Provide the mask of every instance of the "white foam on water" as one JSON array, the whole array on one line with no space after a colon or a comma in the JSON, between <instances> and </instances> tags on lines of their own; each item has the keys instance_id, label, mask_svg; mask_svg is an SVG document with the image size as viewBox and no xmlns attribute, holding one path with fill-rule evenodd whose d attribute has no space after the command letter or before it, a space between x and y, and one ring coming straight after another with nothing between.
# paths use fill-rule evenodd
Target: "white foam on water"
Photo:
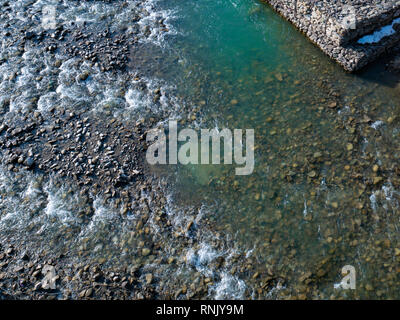
<instances>
[{"instance_id":1,"label":"white foam on water","mask_svg":"<svg viewBox=\"0 0 400 320\"><path fill-rule=\"evenodd\" d=\"M357 41L360 44L371 44L380 42L382 39L388 36L392 35L397 31L394 29L394 25L400 23L400 18L396 18L398 19L394 19L392 23L381 28L377 30L373 33L369 35L364 36Z\"/></svg>"},{"instance_id":2,"label":"white foam on water","mask_svg":"<svg viewBox=\"0 0 400 320\"><path fill-rule=\"evenodd\" d=\"M376 195L374 192L369 198L371 203L371 207L375 213L377 210L377 200Z\"/></svg>"},{"instance_id":3,"label":"white foam on water","mask_svg":"<svg viewBox=\"0 0 400 320\"><path fill-rule=\"evenodd\" d=\"M248 250L246 253L245 257L248 258L252 255L254 251L256 246L254 245L253 249Z\"/></svg>"},{"instance_id":4,"label":"white foam on water","mask_svg":"<svg viewBox=\"0 0 400 320\"><path fill-rule=\"evenodd\" d=\"M222 252L215 250L212 246L205 242L202 242L198 248L190 248L186 255L186 259L187 263L193 266L198 271L207 277L211 277L216 274L219 275L215 278L220 278L210 289L210 294L214 296L214 298L218 300L225 299L239 299L243 298L246 288L245 282L236 276L231 274L226 270L216 270L209 266L217 257L226 257L229 261L229 257L234 253L230 250L227 252Z\"/></svg>"},{"instance_id":5,"label":"white foam on water","mask_svg":"<svg viewBox=\"0 0 400 320\"><path fill-rule=\"evenodd\" d=\"M135 111L142 110L148 105L148 98L147 96L144 100L144 94L141 92L135 89L129 89L125 96L126 103L128 104L128 109Z\"/></svg>"},{"instance_id":6,"label":"white foam on water","mask_svg":"<svg viewBox=\"0 0 400 320\"><path fill-rule=\"evenodd\" d=\"M306 199L304 199L304 203L303 216L306 217L308 213L308 210L307 203Z\"/></svg>"},{"instance_id":7,"label":"white foam on water","mask_svg":"<svg viewBox=\"0 0 400 320\"><path fill-rule=\"evenodd\" d=\"M376 130L381 126L385 123L384 122L380 120L376 121L372 124L371 125L372 128Z\"/></svg>"},{"instance_id":8,"label":"white foam on water","mask_svg":"<svg viewBox=\"0 0 400 320\"><path fill-rule=\"evenodd\" d=\"M1 91L1 100L8 99L10 103L9 110L5 111L18 112L35 109L39 97L40 108L45 108L46 100L52 92L49 88L49 84L56 80L53 63L49 53L45 52L39 52L37 48L26 46L25 51L22 56L13 56L8 58L6 63L0 65L1 81L0 85ZM9 51L14 51L16 47L9 47ZM2 48L3 51L8 49ZM10 77L13 73L14 77Z\"/></svg>"},{"instance_id":9,"label":"white foam on water","mask_svg":"<svg viewBox=\"0 0 400 320\"><path fill-rule=\"evenodd\" d=\"M393 199L394 194L399 192L396 192L391 184L387 185L382 186L382 190L385 196L385 199L388 201L392 201Z\"/></svg>"},{"instance_id":10,"label":"white foam on water","mask_svg":"<svg viewBox=\"0 0 400 320\"><path fill-rule=\"evenodd\" d=\"M56 92L50 92L46 94L41 96L40 96L37 107L38 111L46 111L50 109L52 107L56 105L59 101L58 96Z\"/></svg>"},{"instance_id":11,"label":"white foam on water","mask_svg":"<svg viewBox=\"0 0 400 320\"><path fill-rule=\"evenodd\" d=\"M171 221L173 226L178 230L185 230L187 226L190 222L192 222L193 217L185 213L190 210L191 212L192 208L186 208L185 210L177 208L172 194L168 194L166 195L167 201L165 208L166 212L169 217ZM203 216L202 209L201 208L194 220L198 223L202 216Z\"/></svg>"},{"instance_id":12,"label":"white foam on water","mask_svg":"<svg viewBox=\"0 0 400 320\"><path fill-rule=\"evenodd\" d=\"M43 63L39 63L37 60L37 56L34 54L25 53L23 56L22 66L18 75L15 80L14 87L9 88L11 89L10 111L17 111L24 110L31 100L38 92L37 88L37 84L35 84L35 74L39 74L38 73L42 67L44 67Z\"/></svg>"},{"instance_id":13,"label":"white foam on water","mask_svg":"<svg viewBox=\"0 0 400 320\"><path fill-rule=\"evenodd\" d=\"M17 174L8 172L1 166L0 185L1 192L4 196L0 197L0 227L1 233L5 236L25 242L27 240L26 235L30 232L44 236L46 239L55 237L64 230L72 226L79 227L81 222L77 214L82 208L81 200L78 193L62 185L58 185L53 179L44 182L41 176L26 171L22 171Z\"/></svg>"},{"instance_id":14,"label":"white foam on water","mask_svg":"<svg viewBox=\"0 0 400 320\"><path fill-rule=\"evenodd\" d=\"M234 248L217 248L211 244L224 239L216 239L216 235L210 231L200 230L194 237L199 240L199 244L193 247L188 248L183 258L186 264L194 268L203 275L210 278L217 279L216 283L209 288L209 293L211 296L226 297L229 299L238 299L243 298L244 292L246 287L245 283L236 276L230 274L232 266L229 262L233 256L238 255L238 250ZM201 220L209 209L203 205L198 211L196 216L186 213L194 210L191 208L178 208L174 200L173 195L169 194L167 197L167 202L165 208L174 229L180 231L185 230L190 222L194 222L197 227L201 228ZM219 257L225 258L225 267L221 268L216 268L212 263ZM248 251L246 257L250 256L252 251ZM186 230L185 236L190 237Z\"/></svg>"},{"instance_id":15,"label":"white foam on water","mask_svg":"<svg viewBox=\"0 0 400 320\"><path fill-rule=\"evenodd\" d=\"M111 223L117 219L120 214L114 210L112 210L108 207L104 205L104 201L101 197L97 197L93 202L94 213L89 223L82 231L78 237L83 237L88 235L95 231L99 226Z\"/></svg>"},{"instance_id":16,"label":"white foam on water","mask_svg":"<svg viewBox=\"0 0 400 320\"><path fill-rule=\"evenodd\" d=\"M154 0L150 1L147 1L142 12L142 16L139 22L140 27L144 37L138 40L143 43L149 42L162 47L166 47L166 43L165 39L167 35L176 35L178 34L176 30L170 21L176 17L177 12L173 10L163 10L157 9L158 0ZM147 34L146 30L151 32Z\"/></svg>"},{"instance_id":17,"label":"white foam on water","mask_svg":"<svg viewBox=\"0 0 400 320\"><path fill-rule=\"evenodd\" d=\"M59 246L67 246L73 255L76 249L89 251L94 250L102 256L104 250L115 255L121 254L122 243L121 239L130 235L126 223L122 222L119 210L105 204L101 197L94 199L93 204L94 213L88 222L84 222L80 216L91 205L87 198L82 198L78 190L58 183L54 179L44 180L41 176L27 172L16 174L8 172L0 167L0 239L5 239L19 243L26 243L34 240L33 246L48 246L52 250Z\"/></svg>"},{"instance_id":18,"label":"white foam on water","mask_svg":"<svg viewBox=\"0 0 400 320\"><path fill-rule=\"evenodd\" d=\"M272 298L275 293L282 290L286 289L286 286L281 284L281 282L279 281L276 286L271 289L270 290L267 294L266 296L270 298Z\"/></svg>"},{"instance_id":19,"label":"white foam on water","mask_svg":"<svg viewBox=\"0 0 400 320\"><path fill-rule=\"evenodd\" d=\"M111 31L115 30L119 30L123 28L127 28L128 32L133 31L132 18L132 12L134 12L137 10L138 4L136 1L130 1L125 7L123 11L118 13L114 15L113 23L111 29Z\"/></svg>"},{"instance_id":20,"label":"white foam on water","mask_svg":"<svg viewBox=\"0 0 400 320\"><path fill-rule=\"evenodd\" d=\"M219 300L224 300L231 299L236 300L243 299L244 294L246 289L246 286L243 280L241 280L234 276L230 274L226 273L222 273L221 280L216 285L213 289L215 292L214 299Z\"/></svg>"},{"instance_id":21,"label":"white foam on water","mask_svg":"<svg viewBox=\"0 0 400 320\"><path fill-rule=\"evenodd\" d=\"M394 189L393 185L389 181L382 186L381 190L375 190L369 197L372 209L375 214L379 214L379 209L383 210L383 212L387 213L391 211L396 215L400 206L399 200L400 198L400 192Z\"/></svg>"},{"instance_id":22,"label":"white foam on water","mask_svg":"<svg viewBox=\"0 0 400 320\"><path fill-rule=\"evenodd\" d=\"M43 17L43 8L54 8L55 15L50 16L47 18L51 20L48 27L52 26L52 22L54 21L56 26L67 24L74 22L78 25L82 25L84 23L97 23L111 16L111 17L118 12L118 6L114 6L112 3L96 2L97 3L74 1L72 5L68 5L68 3L61 3L55 0L37 0L32 6L42 21ZM38 25L45 29L47 28L46 24Z\"/></svg>"},{"instance_id":23,"label":"white foam on water","mask_svg":"<svg viewBox=\"0 0 400 320\"><path fill-rule=\"evenodd\" d=\"M76 193L72 198L68 195L68 191L63 187L55 191L50 189L47 185L44 190L47 195L47 204L44 210L44 212L48 217L52 218L56 218L60 223L68 225L77 224L80 222L73 213L71 209L76 206L74 205L77 201Z\"/></svg>"},{"instance_id":24,"label":"white foam on water","mask_svg":"<svg viewBox=\"0 0 400 320\"><path fill-rule=\"evenodd\" d=\"M211 270L207 267L208 264L221 255L221 254L214 250L209 244L205 243L201 243L200 248L196 250L192 248L187 252L186 258L187 262L194 266L197 270L210 277L212 274Z\"/></svg>"},{"instance_id":25,"label":"white foam on water","mask_svg":"<svg viewBox=\"0 0 400 320\"><path fill-rule=\"evenodd\" d=\"M23 196L30 199L34 199L38 197L42 192L42 191L39 187L38 183L36 181L32 180L31 182L30 180L28 187L25 192Z\"/></svg>"},{"instance_id":26,"label":"white foam on water","mask_svg":"<svg viewBox=\"0 0 400 320\"><path fill-rule=\"evenodd\" d=\"M117 117L129 117L144 118L149 115L154 114L160 115L163 119L180 118L179 114L182 109L182 102L179 101L174 94L176 88L158 79L150 79L145 77L138 81L134 81L127 87L129 87L124 96L125 103L122 108L120 107L115 109L114 116ZM155 91L159 91L159 98L157 103L154 99Z\"/></svg>"},{"instance_id":27,"label":"white foam on water","mask_svg":"<svg viewBox=\"0 0 400 320\"><path fill-rule=\"evenodd\" d=\"M42 189L42 181L36 175L29 172L13 173L0 166L0 230L0 234L7 234L8 230L13 230L13 236L18 237L24 236L20 233L31 223L41 220L41 214L45 205L47 195L45 193Z\"/></svg>"},{"instance_id":28,"label":"white foam on water","mask_svg":"<svg viewBox=\"0 0 400 320\"><path fill-rule=\"evenodd\" d=\"M145 84L146 88L143 92L139 91L135 82L129 83L126 78L106 72L101 72L98 67L86 61L82 63L79 58L71 58L67 60L58 53L54 55L41 49L27 46L22 56L14 55L18 50L17 45L6 49L3 43L0 53L6 62L0 65L0 103L7 106L10 112L24 112L31 109L45 112L53 107L68 109L78 108L86 108L95 112L110 110L115 117L135 116L143 112L143 116L153 113L162 115L179 114L180 104L171 92L174 89L157 79L141 79ZM36 32L43 31L42 19L43 9L48 6L54 6L56 10L56 19L58 25L74 21L101 22L111 31L118 31L123 28L134 29L134 24L138 24L141 29L148 25L150 32L149 36L138 35L142 40L164 45L164 36L175 32L173 26L168 23L174 16L173 11L160 9L159 1L129 1L127 6L120 6L112 3L96 2L87 2L61 3L55 0L37 0L28 8L34 15L34 24ZM10 4L14 9L8 14L12 17L18 13L27 11L27 5L22 1L14 1ZM154 103L152 91L161 88L161 95L158 103ZM89 71L89 78L84 81L79 81L79 75L85 70ZM55 60L61 60L63 64L59 68L55 66ZM132 20L133 13L138 15L140 23ZM8 79L14 71L18 75L12 80ZM121 94L122 90L126 92L125 96ZM169 31L162 31L163 27Z\"/></svg>"},{"instance_id":29,"label":"white foam on water","mask_svg":"<svg viewBox=\"0 0 400 320\"><path fill-rule=\"evenodd\" d=\"M87 65L83 64L84 65L79 64L79 60L76 58L72 58L62 63L60 69L61 71L58 76L58 87L56 88L56 92L64 104L67 100L70 104L72 100L74 104L75 103L80 102L92 103L96 103L96 96L93 97L88 94L87 86L87 82L80 82L78 78L80 74L88 69Z\"/></svg>"},{"instance_id":30,"label":"white foam on water","mask_svg":"<svg viewBox=\"0 0 400 320\"><path fill-rule=\"evenodd\" d=\"M81 64L77 58L66 59L60 55L56 56L29 48L21 57L17 56L10 58L0 66L2 99L10 98L10 111L19 111L25 108L33 97L39 97L37 104L38 110L44 112L54 106L71 108L79 104L85 104L95 112L107 104L115 105L114 115L124 116L132 112L144 115L151 113L160 113L166 118L173 116L180 120L182 103L174 94L175 88L158 79L141 78L146 88L142 91L137 90L139 83L134 81L130 83L123 78L99 71L96 67L86 62ZM0 231L12 230L14 239L23 239L28 232L28 227L35 225L34 231L42 237L44 242L50 241L73 227L77 229L74 240L80 245L88 238L96 241L97 237L104 237L117 247L127 228L122 224L120 212L104 204L102 198L96 198L93 203L94 213L87 225L83 225L77 215L82 207L78 190L72 190L51 180L41 183L37 182L38 176L24 171L22 180L12 173L6 173L0 180L0 188L6 191L6 198L0 195ZM222 250L212 247L206 239L215 237L212 233L201 234L200 247L184 252L193 266L205 275L216 275L217 282L210 291L217 297L240 298L243 294L245 286L243 281L229 273L230 264L221 271L209 266L219 256L229 257L234 253L233 249ZM115 13L112 4L75 2L74 6L68 6L55 0L48 1L38 0L32 6L40 21L42 8L47 5L55 5L63 11L57 16L57 23L91 21L102 18L112 18ZM147 1L140 24L142 31L149 26L150 34L140 41L166 46L165 36L178 34L170 22L177 16L173 10L158 10L156 5L158 1ZM175 230L184 230L194 217L185 215L185 210L172 208L166 210L172 219ZM130 14L127 9L115 15L119 18L110 27L115 29L129 21ZM98 242L92 249L98 253L105 250L106 244ZM78 75L87 69L91 75L84 81L79 81ZM195 224L200 223L205 209L202 208L195 217ZM160 89L160 98L158 103L153 103L155 89ZM17 71L18 75L14 82L6 77L13 71ZM60 68L53 67L56 58L64 61ZM23 1L13 1L14 5L24 6ZM48 85L52 82L56 84L56 89L49 89ZM150 221L150 226L156 230L156 225ZM125 95L120 96L120 89L124 89ZM37 29L43 28L39 22ZM42 80L36 80L40 74ZM105 234L109 229L113 232ZM185 236L190 237L186 230Z\"/></svg>"},{"instance_id":31,"label":"white foam on water","mask_svg":"<svg viewBox=\"0 0 400 320\"><path fill-rule=\"evenodd\" d=\"M367 148L369 144L369 142L366 137L363 137L363 142L362 140L361 148L364 154L365 154Z\"/></svg>"},{"instance_id":32,"label":"white foam on water","mask_svg":"<svg viewBox=\"0 0 400 320\"><path fill-rule=\"evenodd\" d=\"M346 105L347 106L345 106L341 109L338 110L338 114L340 115L349 113L351 111L350 107Z\"/></svg>"}]
</instances>

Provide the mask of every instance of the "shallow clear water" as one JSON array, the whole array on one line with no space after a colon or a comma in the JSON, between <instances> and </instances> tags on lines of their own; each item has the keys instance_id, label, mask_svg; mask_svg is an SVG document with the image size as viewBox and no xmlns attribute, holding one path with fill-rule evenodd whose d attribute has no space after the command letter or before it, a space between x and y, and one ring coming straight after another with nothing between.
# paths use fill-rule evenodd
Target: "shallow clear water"
<instances>
[{"instance_id":1,"label":"shallow clear water","mask_svg":"<svg viewBox=\"0 0 400 320\"><path fill-rule=\"evenodd\" d=\"M8 62L0 64L1 111L3 117L11 117L20 112L40 111L45 117L50 108L87 110L93 116L126 119L147 119L154 114L165 121L178 118L181 127L247 129L256 130L255 169L251 176L235 177L234 166L195 165L152 168L157 176L170 182L168 188L162 183L143 196L148 200L137 204L139 215L151 215L145 227L134 214L121 218L122 203L104 203L101 197L88 199L80 196L78 190L51 178L21 172L22 176L1 170L0 183L0 227L2 240L17 243L23 241L44 250L74 253L78 263L88 260L123 268L140 265L154 273L162 281L169 281L172 274L177 287L184 283L191 284L199 273L215 282L209 289L209 296L215 298L284 298L288 297L331 298L398 298L399 199L400 182L397 176L400 152L398 115L400 90L398 76L388 73L380 61L356 75L347 74L323 54L292 26L265 5L256 0L207 0L197 1L159 0L140 5L141 1L127 1L128 6L109 4L99 1L74 3L65 0L58 8L60 21L86 21L90 30L109 28L116 32L122 28L135 29L131 13L140 7L139 44L131 52L130 65L126 73L105 73L96 65L57 53L53 55L33 45L20 56L17 46L2 40L1 55ZM161 189L170 195L165 208L173 223L172 235L159 234L151 206L152 194ZM349 263L357 269L357 291L348 291L333 288L341 280L340 269ZM184 245L176 240L173 233L184 229L196 211L197 234ZM141 246L152 240L169 244L165 250L143 259L139 253ZM37 0L30 10L39 15L43 6L59 2ZM215 267L215 259L223 256L227 262L222 269ZM91 76L83 83L76 79L86 70ZM229 247L217 246L215 239L228 239ZM160 103L154 103L153 91L161 89ZM246 255L246 265L237 263L236 255ZM11 15L16 27L27 22L13 16L14 11ZM170 256L180 262L175 265L164 263ZM13 3L17 11L23 0ZM31 23L40 31L39 20ZM6 12L2 20L11 19Z\"/></svg>"},{"instance_id":2,"label":"shallow clear water","mask_svg":"<svg viewBox=\"0 0 400 320\"><path fill-rule=\"evenodd\" d=\"M387 73L380 62L356 75L347 74L324 55L292 26L271 10L268 6L257 1L219 0L220 1L168 2L168 6L177 10L177 18L172 22L179 34L168 41L172 51L179 53L184 73L174 80L182 95L196 108L194 114L201 128L255 129L256 141L255 171L251 176L239 177L234 175L234 166L191 165L174 168L176 182L175 199L184 205L196 203L206 204L209 218L220 232L231 234L245 250L252 250L255 267L241 275L251 282L254 289L254 297L307 296L316 298L343 297L399 297L395 289L399 281L395 248L399 245L397 187L392 185L392 180L397 180L395 170L398 159L398 126L395 120L398 109L399 89L396 76ZM341 281L341 267L352 264L357 270L357 291L335 290L333 284ZM383 173L384 181L374 184L373 179ZM373 164L379 165L379 172L373 172Z\"/></svg>"}]
</instances>

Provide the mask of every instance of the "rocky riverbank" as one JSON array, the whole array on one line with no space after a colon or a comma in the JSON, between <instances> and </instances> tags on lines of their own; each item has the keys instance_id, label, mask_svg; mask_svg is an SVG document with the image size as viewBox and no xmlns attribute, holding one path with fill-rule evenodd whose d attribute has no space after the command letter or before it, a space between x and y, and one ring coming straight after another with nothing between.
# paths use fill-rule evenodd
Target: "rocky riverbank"
<instances>
[{"instance_id":1,"label":"rocky riverbank","mask_svg":"<svg viewBox=\"0 0 400 320\"><path fill-rule=\"evenodd\" d=\"M168 15L150 1L69 1L48 3L60 13L53 17L57 23L54 28L44 28L41 19L46 7L34 1L1 2L2 44L0 66L5 77L1 79L2 93L0 107L2 122L0 129L1 180L0 299L177 299L243 296L245 288L234 269L243 261L247 261L246 256L233 250L234 245L221 236L215 236L206 219L200 219L199 207L176 209L168 198L168 182L157 178L145 162L146 132L172 116L180 117L190 119L184 103L176 100L162 82L149 78L151 66L148 61L165 61L153 51L151 56L146 58L145 46L161 47L162 37L170 32L167 22ZM227 291L226 283L237 291L232 294Z\"/></svg>"},{"instance_id":2,"label":"rocky riverbank","mask_svg":"<svg viewBox=\"0 0 400 320\"><path fill-rule=\"evenodd\" d=\"M232 268L226 261L247 259L242 255L238 254L228 258L222 254L209 262L207 275L196 270L196 247L202 251L205 234L212 231L207 225L207 220L198 221L198 209L185 210L184 219L177 219L169 210L165 192L169 187L153 176L145 162L146 141L144 133L159 121L153 118L147 122L122 122L112 117L97 119L84 113L54 109L50 111L46 119L37 113L4 121L1 127L1 151L4 168L17 180L31 173L39 179L35 183L35 190L42 190L51 176L56 186L69 189L64 197L68 199L69 194L79 198L79 205L75 205L72 219L79 224L59 225L54 234L42 230L59 223L56 218L36 221L39 236L26 240L27 234L15 235L12 226L4 235L10 234L7 241L2 240L0 259L0 290L6 298L29 299L155 299L207 298L214 285L221 281L221 274ZM97 196L102 198L102 208L113 208L118 213L110 222L96 204ZM99 231L104 238L101 246L89 243L99 239L82 236L88 227L94 235ZM215 248L234 247L221 239L214 239L210 244ZM184 278L177 276L170 281L166 279L166 274L178 272L181 268L186 269ZM118 223L125 227L119 231L111 229L109 223ZM122 237L117 245L113 247L114 236ZM75 239L78 235L86 240L77 244ZM35 224L35 217L30 214L29 218ZM100 251L99 255L92 255L95 250ZM123 260L112 264L113 259ZM16 219L23 220L23 214Z\"/></svg>"}]
</instances>

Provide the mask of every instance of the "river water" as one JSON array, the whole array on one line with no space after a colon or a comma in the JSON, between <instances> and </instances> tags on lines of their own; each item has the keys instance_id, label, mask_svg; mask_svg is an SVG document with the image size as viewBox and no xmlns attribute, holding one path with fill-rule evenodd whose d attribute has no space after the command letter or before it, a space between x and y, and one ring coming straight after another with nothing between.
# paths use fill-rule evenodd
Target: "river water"
<instances>
[{"instance_id":1,"label":"river water","mask_svg":"<svg viewBox=\"0 0 400 320\"><path fill-rule=\"evenodd\" d=\"M170 2L168 7L178 10L173 23L178 34L168 42L174 51L178 51L185 70L180 81L175 78L184 95L197 108L196 117L201 119L201 128L255 129L255 169L252 175L242 177L235 176L233 166L197 165L176 168L176 197L186 205L195 202L206 203L209 215L219 232L231 234L242 247L251 251L259 270L245 277L255 277L256 297L268 297L265 286L275 293L280 290L321 298L336 297L397 297L398 259L395 253L398 242L398 209L396 173L399 146L397 141L398 129L396 122L399 94L398 77L384 70L384 62L380 62L355 75L347 74L323 54L293 27L276 14L267 5L254 1L222 1ZM357 291L334 290L334 284L341 281L341 267L352 264L357 271Z\"/></svg>"},{"instance_id":2,"label":"river water","mask_svg":"<svg viewBox=\"0 0 400 320\"><path fill-rule=\"evenodd\" d=\"M398 118L400 89L397 76L386 71L383 60L354 75L347 74L267 5L256 0L207 0L195 1L154 1L119 1L115 4L101 1L63 1L62 6L55 1L14 1L12 14L29 10L39 12L44 6L57 5L58 20L84 22L91 28L107 26L111 31L134 27L132 13L140 7L139 44L132 50L128 72L144 74L147 90L139 90L137 80L126 81L117 74L104 73L90 63L78 65L73 57L55 56L65 62L54 68L54 56L33 47L21 56L14 54L16 47L7 47L3 39L2 57L7 56L9 62L1 65L2 117L11 117L14 112L30 112L31 97L39 97L36 110L45 114L51 106L85 108L97 116L103 113L118 118L145 119L156 112L166 123L172 119L179 121L181 127L216 129L255 129L255 170L250 176L235 176L234 165L184 165L150 167L160 181L168 181L168 209L178 225L184 220L187 208L199 210L199 222L205 218L209 222L198 245L187 248L180 253L184 265L176 270L168 266L157 271L158 277L167 281L173 273L178 278L190 277L190 269L211 277L216 271L207 265L222 255L231 264L221 271L209 293L211 298L356 298L398 298L400 246L398 233L400 182L397 176L400 151ZM0 229L3 238L18 243L32 235L39 247L55 251L67 248L89 259L120 266L135 262L135 240L131 240L130 222L120 218L117 209L105 205L97 197L93 203L95 218L85 226L73 213L85 210L86 202L79 195L79 190L69 189L50 178L51 184L38 174L12 175L2 168ZM357 290L337 289L344 265L355 266ZM235 246L221 250L212 247L214 237L228 240ZM149 92L161 87L162 99L156 110ZM86 68L92 75L84 85L73 80ZM237 264L231 258L238 251L247 257L247 266ZM13 17L16 25L24 23L22 13ZM11 85L9 75L17 72L17 81Z\"/></svg>"}]
</instances>

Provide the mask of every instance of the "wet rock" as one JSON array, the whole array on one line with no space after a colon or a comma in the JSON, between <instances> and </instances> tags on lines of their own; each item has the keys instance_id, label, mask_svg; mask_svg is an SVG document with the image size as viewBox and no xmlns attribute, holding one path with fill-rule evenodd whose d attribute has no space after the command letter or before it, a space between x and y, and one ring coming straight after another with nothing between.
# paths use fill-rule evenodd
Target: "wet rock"
<instances>
[{"instance_id":1,"label":"wet rock","mask_svg":"<svg viewBox=\"0 0 400 320\"><path fill-rule=\"evenodd\" d=\"M332 109L337 107L337 102L331 102L328 106L329 108L333 108Z\"/></svg>"},{"instance_id":2,"label":"wet rock","mask_svg":"<svg viewBox=\"0 0 400 320\"><path fill-rule=\"evenodd\" d=\"M32 168L34 165L34 161L33 157L27 157L29 158L25 159L24 163L28 168Z\"/></svg>"},{"instance_id":3,"label":"wet rock","mask_svg":"<svg viewBox=\"0 0 400 320\"><path fill-rule=\"evenodd\" d=\"M352 151L354 147L352 143L348 143L346 146L347 151Z\"/></svg>"},{"instance_id":4,"label":"wet rock","mask_svg":"<svg viewBox=\"0 0 400 320\"><path fill-rule=\"evenodd\" d=\"M153 280L153 278L152 274L149 273L145 275L145 279L147 284L151 284Z\"/></svg>"},{"instance_id":5,"label":"wet rock","mask_svg":"<svg viewBox=\"0 0 400 320\"><path fill-rule=\"evenodd\" d=\"M85 297L91 297L93 294L93 290L94 289L90 288L86 290L85 293Z\"/></svg>"},{"instance_id":6,"label":"wet rock","mask_svg":"<svg viewBox=\"0 0 400 320\"><path fill-rule=\"evenodd\" d=\"M314 171L310 171L308 174L308 177L313 178L315 178L317 175L316 171L312 170Z\"/></svg>"},{"instance_id":7,"label":"wet rock","mask_svg":"<svg viewBox=\"0 0 400 320\"><path fill-rule=\"evenodd\" d=\"M87 80L90 74L88 71L86 71L84 72L79 75L79 79L80 81L84 81Z\"/></svg>"},{"instance_id":8,"label":"wet rock","mask_svg":"<svg viewBox=\"0 0 400 320\"><path fill-rule=\"evenodd\" d=\"M147 248L143 248L142 251L142 255L144 256L148 256L151 252L151 250Z\"/></svg>"}]
</instances>

